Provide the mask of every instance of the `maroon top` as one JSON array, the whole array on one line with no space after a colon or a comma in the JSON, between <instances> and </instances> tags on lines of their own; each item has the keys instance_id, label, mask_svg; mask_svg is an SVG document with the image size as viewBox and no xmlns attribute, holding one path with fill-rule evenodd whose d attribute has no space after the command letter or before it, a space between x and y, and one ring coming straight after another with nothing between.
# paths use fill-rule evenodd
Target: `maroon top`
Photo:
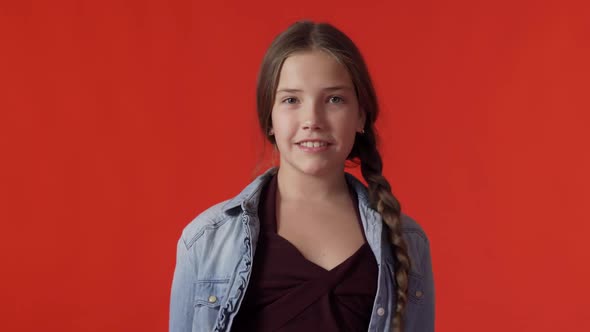
<instances>
[{"instance_id":1,"label":"maroon top","mask_svg":"<svg viewBox=\"0 0 590 332\"><path fill-rule=\"evenodd\" d=\"M277 189L277 177L275 174L262 191L259 212L261 229L253 264L251 278L245 296L238 313L232 325L232 331L299 331L367 331L377 288L378 266L366 239L363 245L350 257L329 271L306 259L294 245L276 233L276 224L275 201ZM363 230L358 207L358 200L355 190L349 187L356 211L357 219Z\"/></svg>"}]
</instances>

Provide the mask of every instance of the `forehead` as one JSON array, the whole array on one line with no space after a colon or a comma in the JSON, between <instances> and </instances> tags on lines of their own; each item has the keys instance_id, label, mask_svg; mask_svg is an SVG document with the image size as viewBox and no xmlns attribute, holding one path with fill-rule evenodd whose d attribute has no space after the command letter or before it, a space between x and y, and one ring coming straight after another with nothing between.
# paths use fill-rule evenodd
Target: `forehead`
<instances>
[{"instance_id":1,"label":"forehead","mask_svg":"<svg viewBox=\"0 0 590 332\"><path fill-rule=\"evenodd\" d=\"M315 50L313 51L299 52L291 55L285 60L281 69L277 90L282 89L293 89L308 90L321 89L331 86L347 86L352 88L353 84L349 73L345 66L337 61L333 56L323 51Z\"/></svg>"}]
</instances>

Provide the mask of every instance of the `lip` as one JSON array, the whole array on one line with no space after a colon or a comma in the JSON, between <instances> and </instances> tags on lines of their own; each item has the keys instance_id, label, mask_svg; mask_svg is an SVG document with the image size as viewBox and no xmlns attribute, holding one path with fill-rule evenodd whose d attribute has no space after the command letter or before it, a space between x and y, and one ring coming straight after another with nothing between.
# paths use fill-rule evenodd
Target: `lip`
<instances>
[{"instance_id":1,"label":"lip","mask_svg":"<svg viewBox=\"0 0 590 332\"><path fill-rule=\"evenodd\" d=\"M333 144L327 140L319 139L302 139L304 140L297 141L295 144L299 145L300 143L307 142L314 142L327 143L329 145Z\"/></svg>"},{"instance_id":2,"label":"lip","mask_svg":"<svg viewBox=\"0 0 590 332\"><path fill-rule=\"evenodd\" d=\"M325 151L329 149L332 144L333 146L333 144L327 141L315 139L315 140L309 139L311 140L303 140L295 144L299 149L305 152L312 153L316 153ZM299 144L303 142L323 142L327 143L326 145L317 147L307 147Z\"/></svg>"}]
</instances>

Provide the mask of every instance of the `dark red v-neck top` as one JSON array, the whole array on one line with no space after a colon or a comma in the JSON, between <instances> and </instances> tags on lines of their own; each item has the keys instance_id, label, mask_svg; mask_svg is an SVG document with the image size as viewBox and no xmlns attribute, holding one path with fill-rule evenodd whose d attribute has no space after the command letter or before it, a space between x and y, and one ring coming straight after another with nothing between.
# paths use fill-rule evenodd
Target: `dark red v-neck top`
<instances>
[{"instance_id":1,"label":"dark red v-neck top","mask_svg":"<svg viewBox=\"0 0 590 332\"><path fill-rule=\"evenodd\" d=\"M331 270L327 270L309 261L288 241L277 234L275 203L277 188L277 178L276 173L262 191L259 212L261 230L253 263L253 269L244 300L232 325L232 331L279 331L283 332L296 331L367 331L370 319L377 286L378 268L375 258L365 238L365 242L353 255ZM362 228L356 193L353 188L349 187L356 211L358 221Z\"/></svg>"}]
</instances>

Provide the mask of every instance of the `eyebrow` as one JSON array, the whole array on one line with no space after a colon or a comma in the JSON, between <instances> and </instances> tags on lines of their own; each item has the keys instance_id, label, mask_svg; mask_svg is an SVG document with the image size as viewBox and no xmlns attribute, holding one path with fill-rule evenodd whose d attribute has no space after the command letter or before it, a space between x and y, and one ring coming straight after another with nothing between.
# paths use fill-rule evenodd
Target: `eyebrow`
<instances>
[{"instance_id":1,"label":"eyebrow","mask_svg":"<svg viewBox=\"0 0 590 332\"><path fill-rule=\"evenodd\" d=\"M348 86L334 86L332 87L327 87L322 89L323 91L327 91L346 90L353 90L352 87ZM300 92L304 91L300 89L296 89L285 88L277 90L277 93L283 92L292 93Z\"/></svg>"}]
</instances>

